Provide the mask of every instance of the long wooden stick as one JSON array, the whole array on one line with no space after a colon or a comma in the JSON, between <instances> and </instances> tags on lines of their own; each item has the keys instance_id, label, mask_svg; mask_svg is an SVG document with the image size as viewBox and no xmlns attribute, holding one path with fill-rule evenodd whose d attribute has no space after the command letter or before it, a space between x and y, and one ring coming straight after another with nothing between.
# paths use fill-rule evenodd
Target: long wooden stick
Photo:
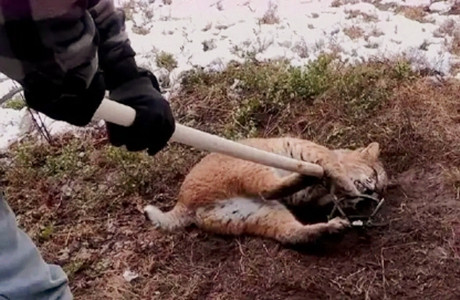
<instances>
[{"instance_id":1,"label":"long wooden stick","mask_svg":"<svg viewBox=\"0 0 460 300\"><path fill-rule=\"evenodd\" d=\"M262 150L229 140L192 128L176 123L176 129L170 141L178 142L202 150L219 153L245 160L306 175L318 177L322 177L324 172L321 166L293 159ZM123 126L129 126L133 123L135 116L135 110L129 107L108 99L104 99L94 116L95 120L102 120Z\"/></svg>"}]
</instances>

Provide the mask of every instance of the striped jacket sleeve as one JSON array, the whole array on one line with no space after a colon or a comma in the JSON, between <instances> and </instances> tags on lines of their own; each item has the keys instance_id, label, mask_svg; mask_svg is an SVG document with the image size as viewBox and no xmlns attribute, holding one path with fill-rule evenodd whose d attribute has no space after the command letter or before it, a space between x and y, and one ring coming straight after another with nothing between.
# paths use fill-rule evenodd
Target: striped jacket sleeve
<instances>
[{"instance_id":1,"label":"striped jacket sleeve","mask_svg":"<svg viewBox=\"0 0 460 300\"><path fill-rule=\"evenodd\" d=\"M100 66L104 73L107 89L111 90L125 82L138 76L138 71L134 57L135 53L132 48L125 30L125 16L123 10L114 8L113 0L99 0L96 5L91 7L90 12L94 19L99 35L100 40L99 45L99 60Z\"/></svg>"},{"instance_id":2,"label":"striped jacket sleeve","mask_svg":"<svg viewBox=\"0 0 460 300\"><path fill-rule=\"evenodd\" d=\"M109 74L115 63L127 59L133 62L134 52L130 45L129 40L125 32L123 11L115 8L112 0L0 0L0 72L4 73L9 77L20 82L31 72L40 72L57 83L61 82L66 74L70 74L84 80L87 85L99 66Z\"/></svg>"},{"instance_id":3,"label":"striped jacket sleeve","mask_svg":"<svg viewBox=\"0 0 460 300\"><path fill-rule=\"evenodd\" d=\"M0 72L19 82L31 96L28 104L40 111L58 118L62 110L67 110L66 104L75 100L62 99L59 91L61 86L69 86L76 90L91 89L96 73L102 69L108 90L114 88L126 81L137 76L137 67L134 59L135 53L131 47L124 25L124 12L115 8L112 0L0 0ZM97 107L98 103L86 103L86 115L90 115ZM59 112L54 112L53 103L59 103ZM42 106L44 100L52 100ZM68 110L74 109L69 105Z\"/></svg>"},{"instance_id":4,"label":"striped jacket sleeve","mask_svg":"<svg viewBox=\"0 0 460 300\"><path fill-rule=\"evenodd\" d=\"M23 84L27 76L33 73L39 74L56 84L61 84L66 76L71 76L83 81L88 86L98 66L97 47L98 41L97 30L90 14L85 6L88 1L74 0L62 0L58 1L48 0L41 1L37 0L0 0L0 71L9 77Z\"/></svg>"}]
</instances>

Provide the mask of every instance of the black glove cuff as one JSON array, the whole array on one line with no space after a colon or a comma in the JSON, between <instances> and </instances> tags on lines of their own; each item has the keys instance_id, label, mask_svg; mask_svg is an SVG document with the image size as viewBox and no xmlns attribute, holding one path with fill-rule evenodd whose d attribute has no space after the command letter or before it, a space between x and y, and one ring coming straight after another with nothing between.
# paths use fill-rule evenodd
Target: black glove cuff
<instances>
[{"instance_id":1,"label":"black glove cuff","mask_svg":"<svg viewBox=\"0 0 460 300\"><path fill-rule=\"evenodd\" d=\"M141 77L136 79L125 82L115 89L110 91L109 98L121 103L129 103L130 99L137 98L141 96L146 96L161 97L161 94L153 87L149 78L145 77Z\"/></svg>"}]
</instances>

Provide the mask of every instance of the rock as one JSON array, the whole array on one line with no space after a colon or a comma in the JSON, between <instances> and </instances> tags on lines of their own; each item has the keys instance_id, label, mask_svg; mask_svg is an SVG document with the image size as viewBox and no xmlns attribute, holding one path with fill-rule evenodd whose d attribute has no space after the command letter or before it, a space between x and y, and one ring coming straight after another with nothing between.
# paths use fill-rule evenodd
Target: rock
<instances>
[{"instance_id":1,"label":"rock","mask_svg":"<svg viewBox=\"0 0 460 300\"><path fill-rule=\"evenodd\" d=\"M137 273L130 270L125 270L125 272L123 274L123 278L128 282L130 282L135 279L138 278L139 275Z\"/></svg>"},{"instance_id":2,"label":"rock","mask_svg":"<svg viewBox=\"0 0 460 300\"><path fill-rule=\"evenodd\" d=\"M452 4L445 1L440 1L442 2L436 2L430 5L429 8L430 12L436 12L441 14L446 13L450 11L452 7Z\"/></svg>"}]
</instances>

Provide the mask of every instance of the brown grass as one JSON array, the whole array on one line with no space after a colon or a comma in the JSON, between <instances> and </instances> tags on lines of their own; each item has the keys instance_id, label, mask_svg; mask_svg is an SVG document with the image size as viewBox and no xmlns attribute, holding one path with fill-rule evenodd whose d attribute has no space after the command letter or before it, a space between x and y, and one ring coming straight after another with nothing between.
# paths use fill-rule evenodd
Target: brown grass
<instances>
[{"instance_id":1,"label":"brown grass","mask_svg":"<svg viewBox=\"0 0 460 300\"><path fill-rule=\"evenodd\" d=\"M459 34L454 35L452 42L451 51L452 53L457 55L460 56L460 31Z\"/></svg>"},{"instance_id":2,"label":"brown grass","mask_svg":"<svg viewBox=\"0 0 460 300\"><path fill-rule=\"evenodd\" d=\"M272 136L288 135L303 137L333 147L357 147L374 140L380 142L386 167L399 184L389 190L381 217L389 225L364 231L350 231L339 237L328 237L313 245L284 247L275 242L253 237L227 237L210 234L191 228L171 234L163 234L153 229L140 212L144 204L153 203L165 209L174 205L179 185L189 169L204 154L178 145L171 145L153 158L109 147L103 133L96 131L80 139L69 136L57 139L54 146L38 145L34 141L17 143L0 165L0 184L5 187L9 203L17 214L19 222L37 243L47 261L63 265L71 279L71 286L76 299L380 299L455 299L460 293L458 282L460 275L460 216L458 167L460 163L460 85L458 81L434 82L410 71L405 63L374 62L352 68L333 64L327 60L311 67L303 77L281 64L265 65L255 63L231 66L226 72L215 74L192 73L184 82L184 89L171 100L179 122L223 136L230 128L241 135ZM140 276L128 283L121 276L128 268ZM249 123L256 131L248 132Z\"/></svg>"},{"instance_id":3,"label":"brown grass","mask_svg":"<svg viewBox=\"0 0 460 300\"><path fill-rule=\"evenodd\" d=\"M350 4L355 4L359 2L359 0L335 0L331 2L331 7L339 7L343 5Z\"/></svg>"},{"instance_id":4,"label":"brown grass","mask_svg":"<svg viewBox=\"0 0 460 300\"><path fill-rule=\"evenodd\" d=\"M352 26L350 27L342 29L344 30L342 31L352 39L356 39L361 38L364 34L364 32L360 27L356 26Z\"/></svg>"},{"instance_id":5,"label":"brown grass","mask_svg":"<svg viewBox=\"0 0 460 300\"><path fill-rule=\"evenodd\" d=\"M457 23L454 19L450 18L443 22L438 29L434 32L434 36L438 37L442 37L445 35L453 36L458 35L459 28Z\"/></svg>"},{"instance_id":6,"label":"brown grass","mask_svg":"<svg viewBox=\"0 0 460 300\"><path fill-rule=\"evenodd\" d=\"M362 18L364 22L374 22L378 21L378 17L377 16L368 14L363 12L359 10L345 10L345 12L347 15L346 19L358 18L358 17Z\"/></svg>"},{"instance_id":7,"label":"brown grass","mask_svg":"<svg viewBox=\"0 0 460 300\"><path fill-rule=\"evenodd\" d=\"M271 2L269 2L269 5L266 11L260 20L259 19L260 24L266 24L271 25L279 23L280 21L278 14L278 9L277 5Z\"/></svg>"},{"instance_id":8,"label":"brown grass","mask_svg":"<svg viewBox=\"0 0 460 300\"><path fill-rule=\"evenodd\" d=\"M436 37L445 37L446 35L451 37L452 39L450 50L453 54L460 55L460 31L459 24L454 19L450 18L451 19L448 19L435 31L433 35Z\"/></svg>"},{"instance_id":9,"label":"brown grass","mask_svg":"<svg viewBox=\"0 0 460 300\"><path fill-rule=\"evenodd\" d=\"M397 8L397 12L402 14L407 18L422 23L427 21L424 19L428 14L423 6L401 6Z\"/></svg>"}]
</instances>

